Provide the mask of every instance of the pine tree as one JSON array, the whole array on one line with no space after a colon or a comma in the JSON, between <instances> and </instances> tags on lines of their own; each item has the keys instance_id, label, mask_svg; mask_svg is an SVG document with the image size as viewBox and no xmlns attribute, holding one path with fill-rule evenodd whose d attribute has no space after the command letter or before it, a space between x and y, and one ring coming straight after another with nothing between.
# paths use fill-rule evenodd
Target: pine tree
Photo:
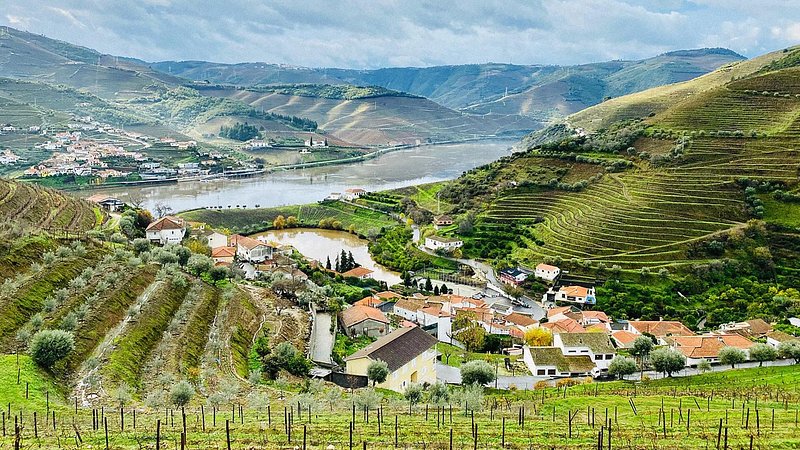
<instances>
[{"instance_id":1,"label":"pine tree","mask_svg":"<svg viewBox=\"0 0 800 450\"><path fill-rule=\"evenodd\" d=\"M427 278L425 282L425 291L427 291L429 292L433 290L433 286L430 278Z\"/></svg>"},{"instance_id":2,"label":"pine tree","mask_svg":"<svg viewBox=\"0 0 800 450\"><path fill-rule=\"evenodd\" d=\"M449 292L449 290L445 283L442 283L440 290L440 293L443 294L448 294Z\"/></svg>"},{"instance_id":3,"label":"pine tree","mask_svg":"<svg viewBox=\"0 0 800 450\"><path fill-rule=\"evenodd\" d=\"M351 267L352 268L350 269L355 268L359 266L355 261L352 252L348 252L349 263Z\"/></svg>"},{"instance_id":4,"label":"pine tree","mask_svg":"<svg viewBox=\"0 0 800 450\"><path fill-rule=\"evenodd\" d=\"M439 287L437 286L435 286L433 290L434 295L438 296L440 293Z\"/></svg>"},{"instance_id":5,"label":"pine tree","mask_svg":"<svg viewBox=\"0 0 800 450\"><path fill-rule=\"evenodd\" d=\"M326 266L325 266L327 270L331 270L332 269L331 260L330 262L330 258L328 255L326 263Z\"/></svg>"},{"instance_id":6,"label":"pine tree","mask_svg":"<svg viewBox=\"0 0 800 450\"><path fill-rule=\"evenodd\" d=\"M343 248L340 255L340 259L342 268L342 272L345 272L352 269L350 266L348 257L344 249Z\"/></svg>"},{"instance_id":7,"label":"pine tree","mask_svg":"<svg viewBox=\"0 0 800 450\"><path fill-rule=\"evenodd\" d=\"M337 255L335 263L335 271L341 273L342 271L342 265L339 256Z\"/></svg>"}]
</instances>

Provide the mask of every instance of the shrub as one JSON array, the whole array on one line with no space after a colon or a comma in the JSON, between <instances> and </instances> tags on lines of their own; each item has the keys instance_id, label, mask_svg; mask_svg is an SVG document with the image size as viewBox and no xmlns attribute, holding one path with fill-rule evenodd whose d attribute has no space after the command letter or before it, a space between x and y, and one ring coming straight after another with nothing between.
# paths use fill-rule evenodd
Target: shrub
<instances>
[{"instance_id":1,"label":"shrub","mask_svg":"<svg viewBox=\"0 0 800 450\"><path fill-rule=\"evenodd\" d=\"M31 356L36 363L45 368L49 369L57 362L69 354L74 348L75 345L73 333L62 330L43 330L36 333L31 340L29 349Z\"/></svg>"},{"instance_id":2,"label":"shrub","mask_svg":"<svg viewBox=\"0 0 800 450\"><path fill-rule=\"evenodd\" d=\"M405 399L409 401L409 403L414 404L418 403L423 400L424 389L420 384L416 383L410 383L404 391L404 395Z\"/></svg>"},{"instance_id":3,"label":"shrub","mask_svg":"<svg viewBox=\"0 0 800 450\"><path fill-rule=\"evenodd\" d=\"M712 370L711 364L710 363L707 359L703 358L698 362L697 367L698 371L702 373L708 372Z\"/></svg>"},{"instance_id":4,"label":"shrub","mask_svg":"<svg viewBox=\"0 0 800 450\"><path fill-rule=\"evenodd\" d=\"M447 404L450 399L450 394L448 386L444 382L438 381L431 385L428 392L428 402L435 405L440 405Z\"/></svg>"},{"instance_id":5,"label":"shrub","mask_svg":"<svg viewBox=\"0 0 800 450\"><path fill-rule=\"evenodd\" d=\"M463 385L469 385L473 384L484 385L495 380L495 374L493 369L490 364L484 361L475 360L463 364L460 369Z\"/></svg>"}]
</instances>

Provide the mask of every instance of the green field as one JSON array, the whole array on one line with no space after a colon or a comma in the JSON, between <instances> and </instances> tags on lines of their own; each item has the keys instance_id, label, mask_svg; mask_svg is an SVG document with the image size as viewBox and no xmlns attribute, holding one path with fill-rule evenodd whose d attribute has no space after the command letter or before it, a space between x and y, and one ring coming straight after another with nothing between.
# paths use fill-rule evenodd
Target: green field
<instances>
[{"instance_id":1,"label":"green field","mask_svg":"<svg viewBox=\"0 0 800 450\"><path fill-rule=\"evenodd\" d=\"M488 390L478 404L469 405L457 389L451 389L452 398L440 407L423 402L409 409L408 403L394 393L371 405L366 413L361 407L353 414L350 395L330 395L340 388L328 387L315 394L297 394L299 386L287 386L283 392L270 385L255 389L263 394L247 394L249 388L216 409L207 405L200 413L203 400L196 398L185 408L187 448L226 448L226 426L232 449L327 448L348 448L350 444L350 421L355 417L352 439L354 448L388 449L393 448L431 448L444 449L451 448L526 449L534 447L577 449L596 448L601 432L606 449L609 426L613 448L647 449L656 448L704 449L720 447L733 449L748 448L751 442L756 449L792 449L800 445L797 421L799 377L796 367L740 370L685 378L640 383L616 382L510 392ZM110 403L101 411L100 427L92 427L93 410L79 405L76 412L74 399L63 395L26 356L20 357L20 384L17 383L17 365L14 355L0 356L0 380L5 388L0 395L0 400L23 425L20 435L23 448L28 445L55 448L68 443L79 448L105 448L107 423L109 448L122 449L155 448L157 424L160 420L160 448L178 447L184 424L180 409L152 409L135 402L123 407ZM3 446L13 446L14 428L7 421L7 433L0 440ZM291 440L284 420L287 412L292 412ZM36 428L33 424L33 411L38 412ZM378 421L377 405L383 414Z\"/></svg>"},{"instance_id":2,"label":"green field","mask_svg":"<svg viewBox=\"0 0 800 450\"><path fill-rule=\"evenodd\" d=\"M341 222L341 229L348 230L352 225L358 234L365 235L371 230L378 231L382 228L392 226L397 223L386 215L340 202L328 202L326 203L267 208L214 210L201 209L184 212L179 215L189 221L205 223L216 228L227 228L233 231L245 233L253 233L271 228L274 219L280 215L286 217L293 216L298 219L299 225L309 227L317 227L322 219L332 219Z\"/></svg>"}]
</instances>

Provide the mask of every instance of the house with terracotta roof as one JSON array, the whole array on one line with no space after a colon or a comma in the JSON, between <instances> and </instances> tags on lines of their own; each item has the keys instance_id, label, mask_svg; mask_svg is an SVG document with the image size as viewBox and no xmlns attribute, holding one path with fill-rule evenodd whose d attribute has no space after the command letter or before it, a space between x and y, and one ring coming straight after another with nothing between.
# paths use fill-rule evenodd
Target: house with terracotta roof
<instances>
[{"instance_id":1,"label":"house with terracotta roof","mask_svg":"<svg viewBox=\"0 0 800 450\"><path fill-rule=\"evenodd\" d=\"M671 336L666 338L667 344L684 355L687 359L686 366L696 366L700 361L704 359L712 363L719 362L719 353L722 348L728 347L732 347L740 349L748 353L750 348L756 343L738 334L710 334L712 335L688 336Z\"/></svg>"},{"instance_id":2,"label":"house with terracotta roof","mask_svg":"<svg viewBox=\"0 0 800 450\"><path fill-rule=\"evenodd\" d=\"M583 332L585 333L559 333L553 335L553 346L559 348L565 356L584 355L588 355L598 369L602 372L607 371L610 364L616 354L616 351L608 335L603 333Z\"/></svg>"},{"instance_id":3,"label":"house with terracotta roof","mask_svg":"<svg viewBox=\"0 0 800 450\"><path fill-rule=\"evenodd\" d=\"M665 338L671 336L693 336L696 334L678 321L632 321L627 322L626 330L638 335L647 334L655 336L661 345L666 345Z\"/></svg>"},{"instance_id":4,"label":"house with terracotta roof","mask_svg":"<svg viewBox=\"0 0 800 450\"><path fill-rule=\"evenodd\" d=\"M339 319L341 324L347 336L352 337L360 336L377 337L387 335L389 328L389 321L383 312L376 308L360 305L354 305L340 312Z\"/></svg>"},{"instance_id":5,"label":"house with terracotta roof","mask_svg":"<svg viewBox=\"0 0 800 450\"><path fill-rule=\"evenodd\" d=\"M370 363L379 360L386 362L389 369L389 374L384 382L376 386L398 392L402 392L410 384L435 383L437 379L435 362L437 353L435 349L436 339L418 327L404 327L393 331L387 335L380 338L366 347L345 358L347 374L365 376Z\"/></svg>"},{"instance_id":6,"label":"house with terracotta roof","mask_svg":"<svg viewBox=\"0 0 800 450\"><path fill-rule=\"evenodd\" d=\"M452 251L463 246L463 240L455 238L433 235L435 236L429 236L425 238L425 247L431 250L439 250Z\"/></svg>"},{"instance_id":7,"label":"house with terracotta roof","mask_svg":"<svg viewBox=\"0 0 800 450\"><path fill-rule=\"evenodd\" d=\"M165 216L149 224L146 230L146 238L150 241L161 245L174 244L179 244L182 240L186 231L186 226L184 220L180 218L172 216Z\"/></svg>"},{"instance_id":8,"label":"house with terracotta roof","mask_svg":"<svg viewBox=\"0 0 800 450\"><path fill-rule=\"evenodd\" d=\"M546 316L549 321L556 321L568 318L573 319L577 321L581 316L581 310L573 305L567 305L569 306L555 307L551 308L547 310Z\"/></svg>"},{"instance_id":9,"label":"house with terracotta roof","mask_svg":"<svg viewBox=\"0 0 800 450\"><path fill-rule=\"evenodd\" d=\"M394 305L393 313L404 319L416 323L417 321L417 311L421 309L424 305L424 300L410 298L408 299L399 299Z\"/></svg>"},{"instance_id":10,"label":"house with terracotta roof","mask_svg":"<svg viewBox=\"0 0 800 450\"><path fill-rule=\"evenodd\" d=\"M763 337L773 330L772 326L762 319L752 319L741 322L733 322L721 325L719 329L721 333L734 333L739 334L745 337L754 339Z\"/></svg>"},{"instance_id":11,"label":"house with terracotta roof","mask_svg":"<svg viewBox=\"0 0 800 450\"><path fill-rule=\"evenodd\" d=\"M555 286L550 289L543 295L542 302L545 303L555 303L562 302L578 304L596 304L595 290L594 286L567 285L569 286Z\"/></svg>"},{"instance_id":12,"label":"house with terracotta roof","mask_svg":"<svg viewBox=\"0 0 800 450\"><path fill-rule=\"evenodd\" d=\"M274 248L265 242L245 236L239 235L232 235L230 238L230 245L236 247L237 251L237 255L240 260L255 263L260 263L272 258L273 254Z\"/></svg>"},{"instance_id":13,"label":"house with terracotta roof","mask_svg":"<svg viewBox=\"0 0 800 450\"><path fill-rule=\"evenodd\" d=\"M363 279L371 278L374 272L372 270L362 267L356 267L341 274L345 278L349 277Z\"/></svg>"},{"instance_id":14,"label":"house with terracotta roof","mask_svg":"<svg viewBox=\"0 0 800 450\"><path fill-rule=\"evenodd\" d=\"M448 226L453 225L454 222L452 217L447 215L441 215L441 216L434 218L433 222L434 228L437 230L444 227Z\"/></svg>"},{"instance_id":15,"label":"house with terracotta roof","mask_svg":"<svg viewBox=\"0 0 800 450\"><path fill-rule=\"evenodd\" d=\"M633 343L637 337L641 336L639 335L628 331L622 330L611 331L611 337L614 342L618 348L622 348L629 349L633 347Z\"/></svg>"},{"instance_id":16,"label":"house with terracotta roof","mask_svg":"<svg viewBox=\"0 0 800 450\"><path fill-rule=\"evenodd\" d=\"M224 262L229 264L233 263L236 253L236 249L232 247L225 246L218 247L212 248L211 257L215 263L220 262Z\"/></svg>"},{"instance_id":17,"label":"house with terracotta roof","mask_svg":"<svg viewBox=\"0 0 800 450\"><path fill-rule=\"evenodd\" d=\"M568 332L566 333L584 332L587 330L574 319L570 318L565 318L563 319L549 322L541 324L541 326L550 330L553 335Z\"/></svg>"},{"instance_id":18,"label":"house with terracotta roof","mask_svg":"<svg viewBox=\"0 0 800 450\"><path fill-rule=\"evenodd\" d=\"M554 281L559 275L561 271L558 267L542 263L540 263L535 267L534 274L535 277L547 281Z\"/></svg>"}]
</instances>

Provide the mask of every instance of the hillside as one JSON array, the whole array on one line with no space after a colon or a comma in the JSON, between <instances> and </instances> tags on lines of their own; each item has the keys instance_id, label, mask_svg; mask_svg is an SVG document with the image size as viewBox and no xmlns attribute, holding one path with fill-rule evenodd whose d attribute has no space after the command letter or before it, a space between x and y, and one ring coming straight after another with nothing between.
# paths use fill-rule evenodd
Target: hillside
<instances>
[{"instance_id":1,"label":"hillside","mask_svg":"<svg viewBox=\"0 0 800 450\"><path fill-rule=\"evenodd\" d=\"M541 127L540 123L532 119L519 116L492 115L480 116L467 115L447 108L425 98L388 91L371 92L359 95L351 93L346 97L341 92L334 94L332 88L302 86L287 87L258 87L254 89L238 89L220 86L211 86L201 89L204 95L235 100L265 112L309 118L317 123L320 129L342 140L361 144L382 145L392 142L440 141L464 139L482 135L515 134Z\"/></svg>"},{"instance_id":2,"label":"hillside","mask_svg":"<svg viewBox=\"0 0 800 450\"><path fill-rule=\"evenodd\" d=\"M379 86L428 98L446 107L481 114L525 115L544 121L569 114L598 103L607 97L614 97L665 84L691 79L709 72L720 66L743 59L740 55L725 49L701 49L672 52L639 61L618 61L572 66L518 65L497 63L417 68L386 68L371 70L358 70L327 68L303 68L261 63L247 63L230 65L196 61L177 62L173 61L154 63L151 67L162 72L201 81L247 86L290 83L351 84L362 86Z\"/></svg>"}]
</instances>

